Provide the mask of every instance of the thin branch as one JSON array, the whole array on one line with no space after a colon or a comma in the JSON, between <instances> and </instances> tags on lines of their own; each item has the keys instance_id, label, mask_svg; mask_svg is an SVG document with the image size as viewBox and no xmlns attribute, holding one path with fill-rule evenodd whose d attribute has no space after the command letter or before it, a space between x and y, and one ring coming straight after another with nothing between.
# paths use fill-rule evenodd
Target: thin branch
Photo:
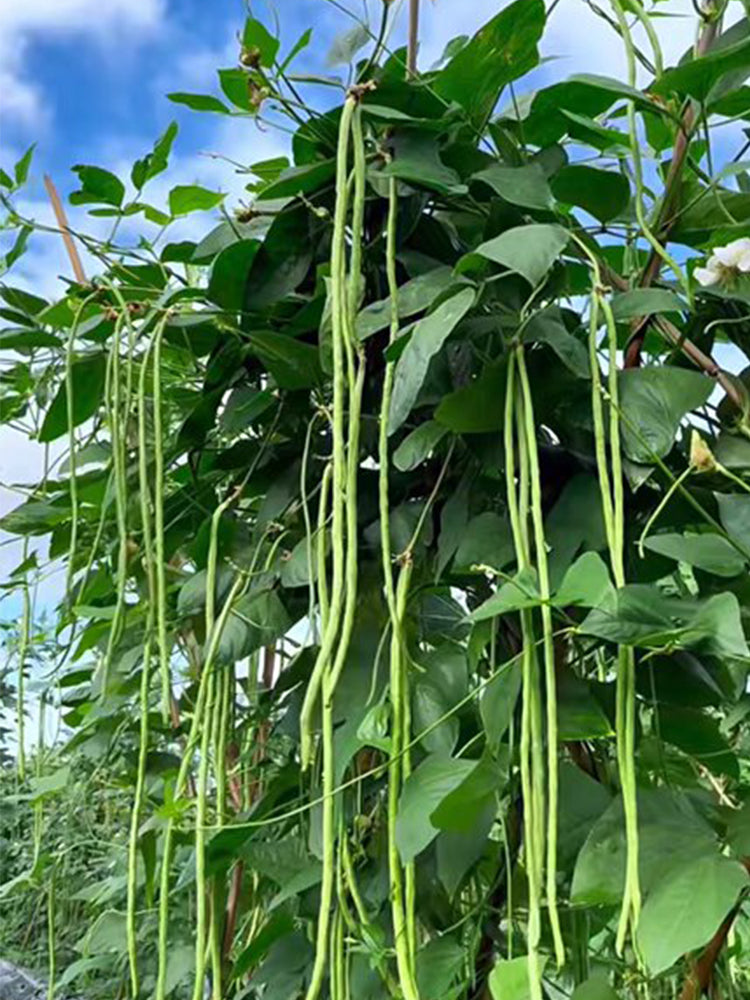
<instances>
[{"instance_id":1,"label":"thin branch","mask_svg":"<svg viewBox=\"0 0 750 1000\"><path fill-rule=\"evenodd\" d=\"M654 228L657 236L662 242L666 241L677 217L672 210L677 195L691 140L695 130L698 108L696 102L689 100L681 118L665 183L664 194ZM648 320L636 322L631 336L625 350L624 367L631 368L640 366L642 348L648 324ZM696 59L705 55L715 40L720 26L720 16L704 18L694 53ZM662 262L660 254L652 248L638 286L645 288L651 286L660 273Z\"/></svg>"},{"instance_id":2,"label":"thin branch","mask_svg":"<svg viewBox=\"0 0 750 1000\"><path fill-rule=\"evenodd\" d=\"M70 261L75 278L79 284L86 284L87 280L78 252L72 237L65 211L55 186L50 176L45 173L44 182Z\"/></svg>"}]
</instances>

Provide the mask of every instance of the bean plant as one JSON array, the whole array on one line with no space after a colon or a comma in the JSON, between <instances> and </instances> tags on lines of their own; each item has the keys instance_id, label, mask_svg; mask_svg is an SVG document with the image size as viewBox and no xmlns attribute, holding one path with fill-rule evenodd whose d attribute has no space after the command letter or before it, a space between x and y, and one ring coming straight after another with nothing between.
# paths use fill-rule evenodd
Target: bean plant
<instances>
[{"instance_id":1,"label":"bean plant","mask_svg":"<svg viewBox=\"0 0 750 1000\"><path fill-rule=\"evenodd\" d=\"M55 230L24 217L18 197L32 170L31 152L0 178L5 234L0 420L46 448L45 474L0 524L23 548L23 561L3 585L21 610L2 680L15 690L16 752L5 766L0 943L48 977L50 996L296 1000L693 1000L750 994L750 748L747 627L750 607L750 176L747 171L750 47L745 4L715 0L695 4L695 43L673 67L662 56L663 3L617 0L592 7L624 47L626 79L537 69L547 14L543 0L514 0L427 71L417 62L418 4L412 1L408 48L394 47L396 4L381 0L372 23L345 20L323 77L297 70L311 42L249 16L240 32L236 66L219 70L217 94L170 93L177 105L290 131L289 156L240 166L231 192L179 184L159 206L152 181L167 171L178 125L172 123L125 180L96 165L78 165L71 202L112 223L105 240L68 227L60 206ZM64 233L73 275L53 303L12 279L27 246ZM41 669L34 621L50 566L66 579ZM30 715L40 692L64 729L59 742L31 750ZM192 212L215 215L203 239L171 239L172 228Z\"/></svg>"}]
</instances>

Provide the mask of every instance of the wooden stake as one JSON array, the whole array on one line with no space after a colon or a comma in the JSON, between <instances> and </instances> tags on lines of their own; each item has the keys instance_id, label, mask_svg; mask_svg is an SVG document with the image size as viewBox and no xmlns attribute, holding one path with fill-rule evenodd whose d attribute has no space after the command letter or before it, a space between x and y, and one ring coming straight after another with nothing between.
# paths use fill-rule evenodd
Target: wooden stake
<instances>
[{"instance_id":1,"label":"wooden stake","mask_svg":"<svg viewBox=\"0 0 750 1000\"><path fill-rule=\"evenodd\" d=\"M87 281L79 255L71 234L65 211L55 186L50 176L45 174L44 182L70 261L76 281L81 284L86 284Z\"/></svg>"},{"instance_id":2,"label":"wooden stake","mask_svg":"<svg viewBox=\"0 0 750 1000\"><path fill-rule=\"evenodd\" d=\"M417 54L419 35L419 4L420 0L410 0L409 15L409 30L407 56L407 70L409 76L415 76L417 69Z\"/></svg>"}]
</instances>

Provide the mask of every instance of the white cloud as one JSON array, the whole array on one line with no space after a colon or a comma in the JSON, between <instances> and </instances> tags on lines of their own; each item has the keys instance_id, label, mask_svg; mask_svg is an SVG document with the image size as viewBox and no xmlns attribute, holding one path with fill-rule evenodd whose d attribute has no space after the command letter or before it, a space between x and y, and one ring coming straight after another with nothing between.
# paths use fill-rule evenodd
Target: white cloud
<instances>
[{"instance_id":1,"label":"white cloud","mask_svg":"<svg viewBox=\"0 0 750 1000\"><path fill-rule=\"evenodd\" d=\"M83 35L101 42L114 37L122 44L122 32L152 33L163 23L167 0L41 0L0 0L0 64L3 68L0 74L0 91L3 95L2 111L5 122L12 119L37 127L44 122L46 105L38 88L26 77L24 62L29 41L36 37L48 38L69 35Z\"/></svg>"}]
</instances>

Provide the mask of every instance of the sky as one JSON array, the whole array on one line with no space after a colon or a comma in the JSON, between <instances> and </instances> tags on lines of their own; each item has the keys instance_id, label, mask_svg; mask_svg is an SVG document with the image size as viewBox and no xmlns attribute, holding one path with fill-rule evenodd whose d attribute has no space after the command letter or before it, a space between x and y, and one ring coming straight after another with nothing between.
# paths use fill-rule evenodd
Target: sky
<instances>
[{"instance_id":1,"label":"sky","mask_svg":"<svg viewBox=\"0 0 750 1000\"><path fill-rule=\"evenodd\" d=\"M220 94L215 69L237 65L238 37L248 8L243 0L0 0L0 165L7 170L31 143L37 143L30 183L18 202L19 210L41 222L54 222L42 183L43 172L51 175L65 200L78 183L70 168L77 163L100 165L127 179L133 160L144 155L171 120L180 127L168 173L151 183L149 201L164 205L169 186L194 182L226 193L230 209L247 197L243 180L225 158L247 164L286 152L289 137L244 119L194 113L165 99L169 90ZM591 72L614 76L626 73L620 40L583 0L559 0L542 44L543 65L518 87L519 94L574 73ZM298 72L336 73L326 65L326 55L335 36L368 15L373 26L379 18L381 0L271 0L252 3L252 14L270 25L281 24L282 52L287 51L308 26L313 30L311 43L294 64ZM439 56L448 40L459 34L471 34L505 5L505 0L422 0L420 66L429 67ZM38 234L10 277L41 295L52 297L61 291L60 275L70 274L60 237ZM8 484L37 481L41 468L41 449L5 428L0 433L0 515L17 504L20 497ZM664 16L662 35L666 64L674 63L693 41L696 20L690 0L667 0L657 5ZM405 40L405 0L393 0L395 14L391 48ZM200 236L209 230L213 220L200 212L185 220L183 236ZM0 546L0 579L18 562L18 550ZM87 219L82 208L68 208L72 226L96 231L96 220ZM732 0L733 20L743 11L739 0Z\"/></svg>"}]
</instances>

